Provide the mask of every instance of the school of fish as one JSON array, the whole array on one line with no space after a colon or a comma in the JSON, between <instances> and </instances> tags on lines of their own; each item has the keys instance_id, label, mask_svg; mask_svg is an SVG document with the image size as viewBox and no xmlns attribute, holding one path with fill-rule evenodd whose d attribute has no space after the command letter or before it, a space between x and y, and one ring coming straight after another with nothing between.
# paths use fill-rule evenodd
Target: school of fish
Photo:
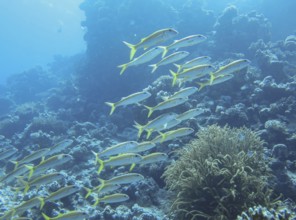
<instances>
[{"instance_id":1,"label":"school of fish","mask_svg":"<svg viewBox=\"0 0 296 220\"><path fill-rule=\"evenodd\" d=\"M179 32L171 28L166 28L155 32L143 38L137 44L123 43L130 48L130 61L119 66L121 76L129 67L146 64L160 55L160 60L150 65L152 74L161 66L172 64L178 69L169 71L172 76L172 86L179 85L180 89L170 96L161 97L163 101L154 106L142 105L147 111L147 123L142 125L135 121L134 127L138 130L138 140L122 142L108 147L102 151L93 153L98 175L107 167L128 166L125 172L108 179L99 178L100 185L90 188L84 187L86 194L85 199L92 195L96 198L93 205L117 203L128 200L130 196L119 192L121 186L144 180L144 175L132 172L136 165L142 166L167 160L169 156L162 152L154 152L158 145L194 133L192 128L179 126L185 121L203 113L202 109L194 108L180 114L172 112L161 114L153 119L149 119L154 113L180 106L188 101L190 96L204 88L230 80L235 74L249 65L249 61L245 59L236 60L217 69L210 64L211 57L205 56L196 57L179 64L174 63L191 56L188 51L178 51L178 49L193 46L206 41L206 37L199 34L191 35L175 41L167 46L158 45L176 36ZM46 174L47 170L65 164L73 159L71 155L60 153L73 144L73 140L65 140L50 148L41 148L16 161L10 158L15 156L18 152L16 148L1 150L0 155L0 161L10 160L15 165L14 169L0 178L0 185L14 187L17 193L21 191L25 194L33 188L38 188L42 186L64 178L63 174L58 172ZM36 207L41 210L46 203L59 200L65 197L81 191L80 187L73 185L68 185L50 194L46 197L35 197L23 202L3 213L0 219L11 219L21 217L26 210ZM118 107L141 103L152 96L148 91L141 91L122 98L115 103L105 102L111 107L110 114L111 116ZM89 218L88 214L78 210L62 213L52 218L42 213L43 218L47 220L54 219L60 220L65 219L85 219ZM196 80L197 87L181 87L188 83ZM141 49L148 50L134 59L136 52ZM138 143L144 131L146 134L146 140Z\"/></svg>"}]
</instances>

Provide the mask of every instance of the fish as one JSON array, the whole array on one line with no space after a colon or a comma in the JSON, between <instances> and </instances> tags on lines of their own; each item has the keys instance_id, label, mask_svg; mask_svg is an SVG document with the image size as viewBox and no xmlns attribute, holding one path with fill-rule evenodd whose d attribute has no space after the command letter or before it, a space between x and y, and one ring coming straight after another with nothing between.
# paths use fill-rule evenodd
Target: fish
<instances>
[{"instance_id":1,"label":"fish","mask_svg":"<svg viewBox=\"0 0 296 220\"><path fill-rule=\"evenodd\" d=\"M91 193L95 192L99 192L97 193L103 194L114 191L120 188L121 186L118 184L112 184L107 183L103 185L102 184L98 186L93 188L94 189L90 189L86 187L83 188L87 191L87 195L86 193L85 199L87 199L91 194Z\"/></svg>"},{"instance_id":2,"label":"fish","mask_svg":"<svg viewBox=\"0 0 296 220\"><path fill-rule=\"evenodd\" d=\"M78 186L74 185L68 185L70 186L66 186L52 193L44 199L44 202L52 202L68 196L75 193L79 191L81 189ZM44 205L45 204L43 204L40 209L42 209Z\"/></svg>"},{"instance_id":3,"label":"fish","mask_svg":"<svg viewBox=\"0 0 296 220\"><path fill-rule=\"evenodd\" d=\"M134 93L128 96L121 98L121 100L117 102L113 103L109 102L106 102L104 103L111 107L111 110L109 115L112 115L115 110L118 106L124 106L132 104L136 104L150 97L151 95L152 94L147 91L144 91L140 92Z\"/></svg>"},{"instance_id":4,"label":"fish","mask_svg":"<svg viewBox=\"0 0 296 220\"><path fill-rule=\"evenodd\" d=\"M191 35L181 39L177 40L176 40L171 44L167 46L163 47L165 48L163 52L162 57L164 57L167 53L170 50L174 49L178 49L184 47L192 46L205 41L208 38L202 35L198 34L199 35Z\"/></svg>"},{"instance_id":5,"label":"fish","mask_svg":"<svg viewBox=\"0 0 296 220\"><path fill-rule=\"evenodd\" d=\"M76 211L72 211L65 213L61 213L57 216L52 218L43 213L42 214L43 218L46 220L79 220L88 219L89 217L87 213L86 212Z\"/></svg>"},{"instance_id":6,"label":"fish","mask_svg":"<svg viewBox=\"0 0 296 220\"><path fill-rule=\"evenodd\" d=\"M54 155L52 154L58 153L64 150L73 144L74 141L70 139L65 139L67 140L64 140L58 143L52 147L51 146L49 153L48 151L47 155Z\"/></svg>"},{"instance_id":7,"label":"fish","mask_svg":"<svg viewBox=\"0 0 296 220\"><path fill-rule=\"evenodd\" d=\"M133 153L125 153L119 155L110 157L108 160L102 160L98 158L97 157L97 161L100 165L98 170L98 174L100 174L102 170L103 170L105 166L120 166L127 165L131 164L136 163L141 160L141 155Z\"/></svg>"},{"instance_id":8,"label":"fish","mask_svg":"<svg viewBox=\"0 0 296 220\"><path fill-rule=\"evenodd\" d=\"M189 55L189 52L185 51L178 51L180 52L176 52L170 55L165 57L157 63L155 64L150 65L148 66L152 68L151 74L152 73L154 73L157 69L160 66L165 65L176 62L177 61L183 59Z\"/></svg>"},{"instance_id":9,"label":"fish","mask_svg":"<svg viewBox=\"0 0 296 220\"><path fill-rule=\"evenodd\" d=\"M178 33L179 32L172 28L166 28L154 32L148 36L143 38L142 38L140 42L134 45L124 41L122 42L131 49L130 54L130 60L132 60L135 54L138 49L142 48L146 49L152 46L154 46L167 40L173 37L178 34Z\"/></svg>"},{"instance_id":10,"label":"fish","mask_svg":"<svg viewBox=\"0 0 296 220\"><path fill-rule=\"evenodd\" d=\"M107 148L101 152L99 153L97 153L93 152L93 153L96 157L96 161L98 161L98 158L101 157L111 156L124 153L130 152L131 150L132 149L138 145L138 142L134 141L129 141L120 143L117 144Z\"/></svg>"},{"instance_id":11,"label":"fish","mask_svg":"<svg viewBox=\"0 0 296 220\"><path fill-rule=\"evenodd\" d=\"M19 165L31 162L42 157L48 153L50 149L48 148L44 148L33 152L19 161L10 161L15 165L14 169L16 169Z\"/></svg>"},{"instance_id":12,"label":"fish","mask_svg":"<svg viewBox=\"0 0 296 220\"><path fill-rule=\"evenodd\" d=\"M182 104L189 100L187 99L189 98L171 98L173 99L169 99L162 102L153 107L151 107L144 105L144 107L148 109L148 119L153 113L154 112L158 110L162 110L171 108Z\"/></svg>"},{"instance_id":13,"label":"fish","mask_svg":"<svg viewBox=\"0 0 296 220\"><path fill-rule=\"evenodd\" d=\"M107 195L101 198L97 198L95 203L92 205L95 206L99 204L99 203L103 203L108 204L121 202L125 201L129 199L129 196L125 194L117 193L115 194Z\"/></svg>"},{"instance_id":14,"label":"fish","mask_svg":"<svg viewBox=\"0 0 296 220\"><path fill-rule=\"evenodd\" d=\"M133 66L135 66L146 63L152 60L162 53L163 49L162 47L154 47L143 54L139 56L127 63L119 65L118 68L121 68L120 75L122 75L128 67Z\"/></svg>"},{"instance_id":15,"label":"fish","mask_svg":"<svg viewBox=\"0 0 296 220\"><path fill-rule=\"evenodd\" d=\"M199 108L194 108L196 109L191 109L178 115L176 119L182 121L189 120L187 119L193 118L198 115L202 114L205 111Z\"/></svg>"},{"instance_id":16,"label":"fish","mask_svg":"<svg viewBox=\"0 0 296 220\"><path fill-rule=\"evenodd\" d=\"M25 164L27 165L23 165L14 170L6 175L0 179L0 182L5 183L10 183L16 179L14 178L16 178L26 173L27 171L28 173L28 169L27 166L33 166L33 164Z\"/></svg>"},{"instance_id":17,"label":"fish","mask_svg":"<svg viewBox=\"0 0 296 220\"><path fill-rule=\"evenodd\" d=\"M14 210L14 215L21 215L21 214L29 209L34 208L32 207L39 206L40 208L41 209L44 205L44 199L40 197L35 197L27 201L23 202L19 205L13 208Z\"/></svg>"},{"instance_id":18,"label":"fish","mask_svg":"<svg viewBox=\"0 0 296 220\"><path fill-rule=\"evenodd\" d=\"M233 74L229 74L214 76L212 73L211 78L211 79L203 83L199 82L196 83L199 85L199 91L205 87L206 86L211 86L213 85L222 83L227 81L233 78L234 76Z\"/></svg>"},{"instance_id":19,"label":"fish","mask_svg":"<svg viewBox=\"0 0 296 220\"><path fill-rule=\"evenodd\" d=\"M138 145L133 148L132 148L131 152L136 153L143 152L151 149L157 146L153 143L149 141L147 141L145 142L138 143Z\"/></svg>"},{"instance_id":20,"label":"fish","mask_svg":"<svg viewBox=\"0 0 296 220\"><path fill-rule=\"evenodd\" d=\"M137 164L143 165L151 163L154 163L162 161L167 160L168 156L167 154L160 152L154 152L156 153L147 154L149 155L142 156L142 160Z\"/></svg>"},{"instance_id":21,"label":"fish","mask_svg":"<svg viewBox=\"0 0 296 220\"><path fill-rule=\"evenodd\" d=\"M140 138L142 133L144 130L148 132L147 137L148 138L149 138L153 130L164 129L167 127L169 121L170 121L177 117L177 114L175 113L169 112L171 113L167 113L163 114L152 120L147 122L147 124L143 125L140 124L135 121L135 123L134 127L138 129L138 138Z\"/></svg>"},{"instance_id":22,"label":"fish","mask_svg":"<svg viewBox=\"0 0 296 220\"><path fill-rule=\"evenodd\" d=\"M10 149L6 149L0 152L0 160L3 160L10 157L15 154L18 150L15 148L8 148Z\"/></svg>"},{"instance_id":23,"label":"fish","mask_svg":"<svg viewBox=\"0 0 296 220\"><path fill-rule=\"evenodd\" d=\"M176 83L177 79L184 79L182 80L190 79L190 80L202 77L208 74L209 74L214 71L214 67L206 64L207 65L199 65L188 69L184 69L182 72L178 73L174 72L175 71L170 70L171 75L173 76L173 80L172 85L174 86Z\"/></svg>"},{"instance_id":24,"label":"fish","mask_svg":"<svg viewBox=\"0 0 296 220\"><path fill-rule=\"evenodd\" d=\"M188 61L180 65L177 64L173 64L178 68L177 73L178 73L182 70L184 69L188 69L193 67L195 66L209 64L209 62L211 59L211 57L207 56L200 56L202 57L198 57Z\"/></svg>"},{"instance_id":25,"label":"fish","mask_svg":"<svg viewBox=\"0 0 296 220\"><path fill-rule=\"evenodd\" d=\"M15 211L13 208L4 213L2 214L1 212L0 220L8 220L13 219L14 214L15 216Z\"/></svg>"},{"instance_id":26,"label":"fish","mask_svg":"<svg viewBox=\"0 0 296 220\"><path fill-rule=\"evenodd\" d=\"M221 75L225 75L232 74L241 70L247 67L250 63L250 61L246 59L238 59L240 60L236 60L228 64L221 67L215 72L214 73L215 76Z\"/></svg>"},{"instance_id":27,"label":"fish","mask_svg":"<svg viewBox=\"0 0 296 220\"><path fill-rule=\"evenodd\" d=\"M117 176L116 176L108 180L104 180L99 178L99 182L100 181L102 186L106 185L107 184L120 184L118 185L124 184L128 184L140 181L144 179L144 176L138 173L126 173L128 174L124 174Z\"/></svg>"},{"instance_id":28,"label":"fish","mask_svg":"<svg viewBox=\"0 0 296 220\"><path fill-rule=\"evenodd\" d=\"M195 131L191 128L186 127L182 128L181 128L163 133L159 132L160 135L156 137L151 141L154 143L162 143L166 141L172 140L176 138L188 135L194 132Z\"/></svg>"},{"instance_id":29,"label":"fish","mask_svg":"<svg viewBox=\"0 0 296 220\"><path fill-rule=\"evenodd\" d=\"M29 170L30 174L29 172L28 180L29 179L33 176L33 173L35 176L41 173L46 170L63 164L73 159L74 158L70 155L66 154L60 154L51 157L45 160L42 160L38 165L34 166L26 166Z\"/></svg>"},{"instance_id":30,"label":"fish","mask_svg":"<svg viewBox=\"0 0 296 220\"><path fill-rule=\"evenodd\" d=\"M165 100L176 98L189 98L187 97L193 94L198 91L198 88L196 87L188 87L183 89L182 89L176 92L172 95L168 97L163 96L162 99Z\"/></svg>"},{"instance_id":31,"label":"fish","mask_svg":"<svg viewBox=\"0 0 296 220\"><path fill-rule=\"evenodd\" d=\"M51 183L53 182L61 179L65 176L60 173L49 173L51 174L46 174L36 178L31 181L24 181L21 177L19 180L24 186L24 193L28 193L27 192L31 187L36 186L38 187L39 186L44 184ZM19 190L21 187L18 189Z\"/></svg>"}]
</instances>

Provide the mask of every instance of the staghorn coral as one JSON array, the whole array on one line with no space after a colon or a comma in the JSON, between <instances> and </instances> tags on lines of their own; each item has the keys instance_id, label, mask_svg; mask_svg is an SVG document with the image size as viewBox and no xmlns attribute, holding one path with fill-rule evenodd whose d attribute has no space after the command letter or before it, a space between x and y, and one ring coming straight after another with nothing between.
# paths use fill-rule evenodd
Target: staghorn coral
<instances>
[{"instance_id":1,"label":"staghorn coral","mask_svg":"<svg viewBox=\"0 0 296 220\"><path fill-rule=\"evenodd\" d=\"M202 130L197 133L198 138L177 152L179 158L167 168L163 176L169 190L175 193L175 197L172 206L171 212L177 219L233 219L240 213L248 207L260 204L267 206L271 205L271 201L272 193L268 186L267 180L271 177L266 164L263 158L263 143L256 134L247 128L233 129L226 126L222 128L216 125L212 125L207 128Z\"/></svg>"}]
</instances>

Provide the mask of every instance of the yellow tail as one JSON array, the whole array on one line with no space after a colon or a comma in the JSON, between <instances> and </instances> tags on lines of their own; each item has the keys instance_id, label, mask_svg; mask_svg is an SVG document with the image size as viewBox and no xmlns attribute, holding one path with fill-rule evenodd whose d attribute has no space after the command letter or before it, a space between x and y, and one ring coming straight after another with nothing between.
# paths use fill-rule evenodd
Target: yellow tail
<instances>
[{"instance_id":1,"label":"yellow tail","mask_svg":"<svg viewBox=\"0 0 296 220\"><path fill-rule=\"evenodd\" d=\"M145 106L144 104L144 107L148 109L148 118L151 116L154 110L154 108L153 107Z\"/></svg>"},{"instance_id":2,"label":"yellow tail","mask_svg":"<svg viewBox=\"0 0 296 220\"><path fill-rule=\"evenodd\" d=\"M128 67L128 63L120 65L119 64L118 68L121 68L120 75L122 75L127 68Z\"/></svg>"},{"instance_id":3,"label":"yellow tail","mask_svg":"<svg viewBox=\"0 0 296 220\"><path fill-rule=\"evenodd\" d=\"M160 143L162 143L166 140L167 136L166 137L165 133L158 132L162 137Z\"/></svg>"},{"instance_id":4,"label":"yellow tail","mask_svg":"<svg viewBox=\"0 0 296 220\"><path fill-rule=\"evenodd\" d=\"M151 73L154 73L158 67L158 65L157 64L153 64L148 66L153 68L152 69Z\"/></svg>"},{"instance_id":5,"label":"yellow tail","mask_svg":"<svg viewBox=\"0 0 296 220\"><path fill-rule=\"evenodd\" d=\"M98 179L100 182L101 183L99 189L96 191L99 193L105 185L106 183L105 184L106 180L99 178Z\"/></svg>"},{"instance_id":6,"label":"yellow tail","mask_svg":"<svg viewBox=\"0 0 296 220\"><path fill-rule=\"evenodd\" d=\"M45 203L44 199L40 197L37 198L40 200L40 210L42 210L43 206L44 208Z\"/></svg>"},{"instance_id":7,"label":"yellow tail","mask_svg":"<svg viewBox=\"0 0 296 220\"><path fill-rule=\"evenodd\" d=\"M51 220L51 218L45 214L43 212L42 215L45 220Z\"/></svg>"},{"instance_id":8,"label":"yellow tail","mask_svg":"<svg viewBox=\"0 0 296 220\"><path fill-rule=\"evenodd\" d=\"M137 163L133 163L130 168L129 170L130 172L135 168L136 164Z\"/></svg>"},{"instance_id":9,"label":"yellow tail","mask_svg":"<svg viewBox=\"0 0 296 220\"><path fill-rule=\"evenodd\" d=\"M207 84L205 83L201 83L197 82L197 83L199 86L198 91L199 91L204 88Z\"/></svg>"},{"instance_id":10,"label":"yellow tail","mask_svg":"<svg viewBox=\"0 0 296 220\"><path fill-rule=\"evenodd\" d=\"M19 164L19 162L17 161L9 161L15 165L14 170L16 170L18 168Z\"/></svg>"},{"instance_id":11,"label":"yellow tail","mask_svg":"<svg viewBox=\"0 0 296 220\"><path fill-rule=\"evenodd\" d=\"M214 80L215 80L215 76L214 73L211 73L210 76L210 84L211 86Z\"/></svg>"},{"instance_id":12,"label":"yellow tail","mask_svg":"<svg viewBox=\"0 0 296 220\"><path fill-rule=\"evenodd\" d=\"M147 129L147 134L146 139L149 139L154 130L155 129L149 129L148 131Z\"/></svg>"},{"instance_id":13,"label":"yellow tail","mask_svg":"<svg viewBox=\"0 0 296 220\"><path fill-rule=\"evenodd\" d=\"M24 185L25 189L24 190L24 194L26 194L30 187L29 182L23 180L22 177L18 177L18 181L22 184Z\"/></svg>"},{"instance_id":14,"label":"yellow tail","mask_svg":"<svg viewBox=\"0 0 296 220\"><path fill-rule=\"evenodd\" d=\"M130 54L130 60L132 60L137 50L137 49L136 45L131 44L127 42L123 41L123 43L131 49Z\"/></svg>"},{"instance_id":15,"label":"yellow tail","mask_svg":"<svg viewBox=\"0 0 296 220\"><path fill-rule=\"evenodd\" d=\"M138 128L138 138L140 138L142 133L144 130L144 126L141 125L135 121L135 125L134 126L137 130Z\"/></svg>"},{"instance_id":16,"label":"yellow tail","mask_svg":"<svg viewBox=\"0 0 296 220\"><path fill-rule=\"evenodd\" d=\"M162 47L163 49L162 58L164 58L168 51L168 47L164 47L166 46Z\"/></svg>"},{"instance_id":17,"label":"yellow tail","mask_svg":"<svg viewBox=\"0 0 296 220\"><path fill-rule=\"evenodd\" d=\"M104 161L98 158L97 160L99 164L98 174L102 173L101 172L104 168Z\"/></svg>"},{"instance_id":18,"label":"yellow tail","mask_svg":"<svg viewBox=\"0 0 296 220\"><path fill-rule=\"evenodd\" d=\"M87 191L87 195L86 193L85 199L87 199L90 195L92 193L92 189L90 189L86 187L83 188Z\"/></svg>"},{"instance_id":19,"label":"yellow tail","mask_svg":"<svg viewBox=\"0 0 296 220\"><path fill-rule=\"evenodd\" d=\"M174 72L171 70L170 71L171 75L173 76L173 80L172 85L173 87L175 85L178 78L178 74Z\"/></svg>"},{"instance_id":20,"label":"yellow tail","mask_svg":"<svg viewBox=\"0 0 296 220\"><path fill-rule=\"evenodd\" d=\"M173 65L175 66L179 69L177 69L177 73L179 73L182 67L182 65L176 64Z\"/></svg>"},{"instance_id":21,"label":"yellow tail","mask_svg":"<svg viewBox=\"0 0 296 220\"><path fill-rule=\"evenodd\" d=\"M111 110L109 115L112 115L116 108L116 107L115 103L107 102L104 103L111 107Z\"/></svg>"},{"instance_id":22,"label":"yellow tail","mask_svg":"<svg viewBox=\"0 0 296 220\"><path fill-rule=\"evenodd\" d=\"M26 168L30 170L29 171L28 180L31 178L34 172L34 167L29 165L25 165Z\"/></svg>"}]
</instances>

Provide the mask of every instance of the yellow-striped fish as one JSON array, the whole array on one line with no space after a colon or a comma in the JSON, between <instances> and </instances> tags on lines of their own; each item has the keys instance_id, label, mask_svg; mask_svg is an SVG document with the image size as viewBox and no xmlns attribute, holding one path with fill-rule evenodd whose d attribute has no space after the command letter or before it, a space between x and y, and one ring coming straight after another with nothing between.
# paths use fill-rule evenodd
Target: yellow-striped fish
<instances>
[{"instance_id":1,"label":"yellow-striped fish","mask_svg":"<svg viewBox=\"0 0 296 220\"><path fill-rule=\"evenodd\" d=\"M221 67L215 72L214 73L215 76L221 75L225 75L232 74L241 70L247 67L250 63L250 61L246 59L238 59L240 60L236 60L226 65Z\"/></svg>"},{"instance_id":2,"label":"yellow-striped fish","mask_svg":"<svg viewBox=\"0 0 296 220\"><path fill-rule=\"evenodd\" d=\"M149 65L152 69L151 73L154 73L157 69L160 66L165 65L176 62L177 61L183 59L189 55L189 52L183 51L178 51L180 52L176 52L170 55L165 57L157 63L155 64Z\"/></svg>"},{"instance_id":3,"label":"yellow-striped fish","mask_svg":"<svg viewBox=\"0 0 296 220\"><path fill-rule=\"evenodd\" d=\"M115 110L118 106L126 106L132 104L136 104L150 97L152 95L147 91L144 91L140 92L134 93L128 96L124 97L122 97L120 101L114 103L108 102L106 102L104 103L111 107L111 110L109 115L112 115Z\"/></svg>"},{"instance_id":4,"label":"yellow-striped fish","mask_svg":"<svg viewBox=\"0 0 296 220\"><path fill-rule=\"evenodd\" d=\"M186 47L195 45L204 41L207 39L205 36L199 34L197 35L191 35L181 39L177 40L176 40L171 44L170 45L163 47L165 48L163 52L162 57L164 57L167 53L169 50L183 48L181 47Z\"/></svg>"},{"instance_id":5,"label":"yellow-striped fish","mask_svg":"<svg viewBox=\"0 0 296 220\"><path fill-rule=\"evenodd\" d=\"M135 163L136 163L142 159L141 155L132 153L126 153L111 157L108 160L104 160L104 161L98 158L97 157L97 161L100 165L98 170L98 174L100 174L102 170L103 170L105 166L113 166L111 167L118 166L129 165Z\"/></svg>"},{"instance_id":6,"label":"yellow-striped fish","mask_svg":"<svg viewBox=\"0 0 296 220\"><path fill-rule=\"evenodd\" d=\"M142 48L146 49L152 46L154 46L163 42L175 36L175 35L179 33L175 30L171 28L165 28L167 29L162 29L155 32L144 38L142 38L140 42L134 45L126 42L124 41L122 42L126 45L131 49L130 54L130 60L132 60L135 54L138 49Z\"/></svg>"},{"instance_id":7,"label":"yellow-striped fish","mask_svg":"<svg viewBox=\"0 0 296 220\"><path fill-rule=\"evenodd\" d=\"M61 213L57 216L52 218L43 213L42 214L43 218L46 220L81 220L88 219L89 217L87 213L86 212L76 211L72 211L65 213Z\"/></svg>"},{"instance_id":8,"label":"yellow-striped fish","mask_svg":"<svg viewBox=\"0 0 296 220\"><path fill-rule=\"evenodd\" d=\"M187 69L191 68L195 66L209 64L209 63L211 59L211 57L207 56L200 56L202 57L198 57L188 61L180 65L176 64L173 64L178 68L177 73L181 72L181 70Z\"/></svg>"},{"instance_id":9,"label":"yellow-striped fish","mask_svg":"<svg viewBox=\"0 0 296 220\"><path fill-rule=\"evenodd\" d=\"M169 99L162 102L153 107L145 106L144 104L144 107L148 109L148 119L153 113L154 112L158 110L162 110L167 109L180 105L184 103L189 99L187 98L171 98L173 99Z\"/></svg>"},{"instance_id":10,"label":"yellow-striped fish","mask_svg":"<svg viewBox=\"0 0 296 220\"><path fill-rule=\"evenodd\" d=\"M115 194L107 195L101 198L97 198L96 201L93 206L95 206L99 204L100 203L108 204L121 202L125 201L129 199L129 196L125 194L117 193Z\"/></svg>"},{"instance_id":11,"label":"yellow-striped fish","mask_svg":"<svg viewBox=\"0 0 296 220\"><path fill-rule=\"evenodd\" d=\"M118 66L118 68L121 68L120 75L122 75L127 68L127 67L140 65L141 64L146 63L152 60L160 54L162 53L163 49L162 47L155 47L153 48L129 62Z\"/></svg>"},{"instance_id":12,"label":"yellow-striped fish","mask_svg":"<svg viewBox=\"0 0 296 220\"><path fill-rule=\"evenodd\" d=\"M140 138L143 131L148 131L147 138L148 139L153 131L162 130L167 128L169 122L173 120L173 119L177 117L177 114L175 113L169 112L171 113L166 113L161 115L154 119L150 121L148 121L148 123L144 125L141 125L138 123L136 121L134 127L138 129L138 138Z\"/></svg>"}]
</instances>

